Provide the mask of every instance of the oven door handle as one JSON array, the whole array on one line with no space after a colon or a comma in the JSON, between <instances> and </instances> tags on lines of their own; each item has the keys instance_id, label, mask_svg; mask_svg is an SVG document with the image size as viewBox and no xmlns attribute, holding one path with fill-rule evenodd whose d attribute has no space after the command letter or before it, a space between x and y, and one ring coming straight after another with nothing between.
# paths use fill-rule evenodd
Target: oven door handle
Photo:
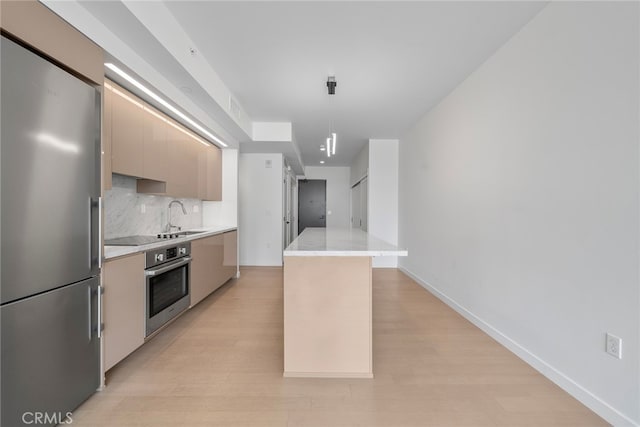
<instances>
[{"instance_id":1,"label":"oven door handle","mask_svg":"<svg viewBox=\"0 0 640 427\"><path fill-rule=\"evenodd\" d=\"M187 264L193 259L190 257L184 257L178 261L161 267L156 269L145 270L145 276L154 276L165 273L169 271Z\"/></svg>"}]
</instances>

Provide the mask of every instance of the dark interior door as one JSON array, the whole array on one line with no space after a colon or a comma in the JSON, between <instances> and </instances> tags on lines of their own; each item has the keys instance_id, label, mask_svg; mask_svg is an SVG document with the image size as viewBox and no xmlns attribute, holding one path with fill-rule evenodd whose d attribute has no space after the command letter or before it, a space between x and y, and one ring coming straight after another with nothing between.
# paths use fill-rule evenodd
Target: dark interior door
<instances>
[{"instance_id":1,"label":"dark interior door","mask_svg":"<svg viewBox=\"0 0 640 427\"><path fill-rule=\"evenodd\" d=\"M326 180L300 180L298 187L298 235L307 227L326 227Z\"/></svg>"}]
</instances>

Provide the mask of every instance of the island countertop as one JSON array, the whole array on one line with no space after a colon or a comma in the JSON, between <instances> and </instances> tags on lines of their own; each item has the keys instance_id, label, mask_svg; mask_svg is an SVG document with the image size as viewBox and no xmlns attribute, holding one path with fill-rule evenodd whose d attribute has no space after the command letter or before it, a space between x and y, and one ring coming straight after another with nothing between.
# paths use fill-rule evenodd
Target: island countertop
<instances>
[{"instance_id":1,"label":"island countertop","mask_svg":"<svg viewBox=\"0 0 640 427\"><path fill-rule=\"evenodd\" d=\"M379 239L359 229L343 228L306 228L284 251L283 256L408 256L408 251Z\"/></svg>"}]
</instances>

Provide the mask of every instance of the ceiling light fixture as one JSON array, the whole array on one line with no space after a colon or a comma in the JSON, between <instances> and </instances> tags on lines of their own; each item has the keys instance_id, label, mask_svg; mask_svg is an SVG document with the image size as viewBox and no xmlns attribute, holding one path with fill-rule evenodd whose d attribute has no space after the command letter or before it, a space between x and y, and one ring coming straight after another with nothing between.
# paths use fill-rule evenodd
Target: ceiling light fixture
<instances>
[{"instance_id":1,"label":"ceiling light fixture","mask_svg":"<svg viewBox=\"0 0 640 427\"><path fill-rule=\"evenodd\" d=\"M330 95L334 95L335 93L335 89L337 85L337 83L335 77L336 76L328 76L327 83L326 83L328 90L328 94Z\"/></svg>"},{"instance_id":2,"label":"ceiling light fixture","mask_svg":"<svg viewBox=\"0 0 640 427\"><path fill-rule=\"evenodd\" d=\"M115 65L111 63L104 63L105 66L123 78L156 101L198 130L204 135L212 139L224 147L228 147L228 145L207 130L171 104L159 96L142 84Z\"/></svg>"},{"instance_id":3,"label":"ceiling light fixture","mask_svg":"<svg viewBox=\"0 0 640 427\"><path fill-rule=\"evenodd\" d=\"M324 164L325 162L326 161L322 160L321 159L320 164Z\"/></svg>"},{"instance_id":4,"label":"ceiling light fixture","mask_svg":"<svg viewBox=\"0 0 640 427\"><path fill-rule=\"evenodd\" d=\"M329 111L330 123L330 137L326 141L326 145L327 157L331 157L331 155L336 155L337 135L333 128L333 123L331 119L331 111ZM335 95L335 90L337 83L334 75L329 75L326 83L329 95ZM320 149L323 150L323 148Z\"/></svg>"},{"instance_id":5,"label":"ceiling light fixture","mask_svg":"<svg viewBox=\"0 0 640 427\"><path fill-rule=\"evenodd\" d=\"M332 134L332 154L335 155L336 147L336 134L334 131Z\"/></svg>"}]
</instances>

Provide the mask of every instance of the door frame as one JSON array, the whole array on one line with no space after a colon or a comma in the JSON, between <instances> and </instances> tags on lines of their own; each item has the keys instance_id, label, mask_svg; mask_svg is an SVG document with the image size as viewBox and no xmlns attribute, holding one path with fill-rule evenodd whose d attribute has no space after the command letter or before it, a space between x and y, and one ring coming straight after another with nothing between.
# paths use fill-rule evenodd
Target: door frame
<instances>
[{"instance_id":1,"label":"door frame","mask_svg":"<svg viewBox=\"0 0 640 427\"><path fill-rule=\"evenodd\" d=\"M325 226L326 229L327 217L327 179L310 179L306 178L304 179L298 179L297 186L297 197L296 203L298 216L297 217L298 221L297 222L297 229L296 231L299 236L300 232L300 197L299 193L301 188L300 182L303 181L305 182L310 181L320 181L324 182L324 202L325 210L324 214Z\"/></svg>"},{"instance_id":2,"label":"door frame","mask_svg":"<svg viewBox=\"0 0 640 427\"><path fill-rule=\"evenodd\" d=\"M360 228L367 232L368 228L368 175L367 174L350 187L350 222L351 228ZM359 210L359 224L354 224L354 203L357 203ZM357 196L358 200L354 200L354 191L358 192Z\"/></svg>"}]
</instances>

